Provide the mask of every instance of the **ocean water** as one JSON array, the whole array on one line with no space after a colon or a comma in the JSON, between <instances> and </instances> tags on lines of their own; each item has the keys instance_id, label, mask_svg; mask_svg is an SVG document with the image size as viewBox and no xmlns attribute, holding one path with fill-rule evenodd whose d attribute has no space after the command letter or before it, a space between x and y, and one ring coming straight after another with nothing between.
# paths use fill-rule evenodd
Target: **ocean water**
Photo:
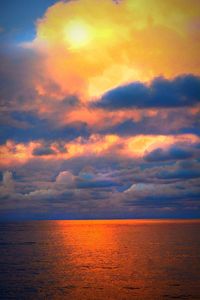
<instances>
[{"instance_id":1,"label":"ocean water","mask_svg":"<svg viewBox=\"0 0 200 300\"><path fill-rule=\"evenodd\" d=\"M0 223L0 299L37 299L62 299L85 300L110 299L114 300L133 299L200 299L200 221L186 221L117 220L113 221L42 221L7 223Z\"/></svg>"}]
</instances>

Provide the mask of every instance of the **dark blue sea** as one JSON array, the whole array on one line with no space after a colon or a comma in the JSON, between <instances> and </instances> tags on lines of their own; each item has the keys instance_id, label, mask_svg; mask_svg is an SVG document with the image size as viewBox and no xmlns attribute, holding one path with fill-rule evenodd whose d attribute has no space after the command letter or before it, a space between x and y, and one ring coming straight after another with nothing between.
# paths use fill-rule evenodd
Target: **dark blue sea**
<instances>
[{"instance_id":1,"label":"dark blue sea","mask_svg":"<svg viewBox=\"0 0 200 300\"><path fill-rule=\"evenodd\" d=\"M40 221L5 223L0 223L0 299L24 299L28 300L53 299L93 300L158 299L200 299L200 221L162 220L116 220L114 221Z\"/></svg>"}]
</instances>

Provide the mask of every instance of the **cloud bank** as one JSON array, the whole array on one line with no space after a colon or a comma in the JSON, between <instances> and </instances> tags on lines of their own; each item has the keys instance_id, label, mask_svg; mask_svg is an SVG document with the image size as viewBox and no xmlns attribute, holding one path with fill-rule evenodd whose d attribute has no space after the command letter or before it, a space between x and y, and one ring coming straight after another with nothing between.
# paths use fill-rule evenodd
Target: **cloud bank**
<instances>
[{"instance_id":1,"label":"cloud bank","mask_svg":"<svg viewBox=\"0 0 200 300\"><path fill-rule=\"evenodd\" d=\"M197 13L200 9L198 1L153 1L133 0L115 1L79 0L77 1L58 1L47 9L43 16L35 21L36 34L32 41L20 43L5 43L0 49L0 125L0 215L3 220L13 219L134 218L178 218L199 217L200 199L199 181L200 137L200 117L199 28L197 20Z\"/></svg>"}]
</instances>

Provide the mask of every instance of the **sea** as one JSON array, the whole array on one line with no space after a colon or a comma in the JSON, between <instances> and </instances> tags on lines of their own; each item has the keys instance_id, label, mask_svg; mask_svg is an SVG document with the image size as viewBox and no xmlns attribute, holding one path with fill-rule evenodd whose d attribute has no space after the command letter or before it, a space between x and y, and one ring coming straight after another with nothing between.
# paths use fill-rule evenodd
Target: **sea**
<instances>
[{"instance_id":1,"label":"sea","mask_svg":"<svg viewBox=\"0 0 200 300\"><path fill-rule=\"evenodd\" d=\"M99 300L152 299L200 299L200 220L94 220L92 221L54 221L8 222L0 223L0 299L38 300L47 299Z\"/></svg>"}]
</instances>

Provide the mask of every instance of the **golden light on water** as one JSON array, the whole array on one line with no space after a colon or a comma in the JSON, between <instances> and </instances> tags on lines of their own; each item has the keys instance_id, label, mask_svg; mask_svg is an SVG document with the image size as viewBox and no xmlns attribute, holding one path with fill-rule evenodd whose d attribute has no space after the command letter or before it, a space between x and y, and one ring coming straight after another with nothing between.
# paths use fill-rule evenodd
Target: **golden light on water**
<instances>
[{"instance_id":1,"label":"golden light on water","mask_svg":"<svg viewBox=\"0 0 200 300\"><path fill-rule=\"evenodd\" d=\"M45 244L42 248L39 258L46 267L46 262L51 262L50 267L50 272L52 280L48 287L49 291L56 295L55 299L63 299L66 294L66 299L79 299L83 300L92 299L98 300L107 299L117 300L126 299L164 299L163 295L173 295L178 298L181 293L194 295L198 287L198 282L191 278L189 284L184 284L180 289L183 273L176 274L176 279L173 278L174 270L187 269L187 263L191 263L191 258L198 249L198 242L192 233L193 226L197 226L197 221L173 220L141 220L100 220L58 221L40 222L40 234L44 235L43 239ZM180 257L180 236L183 236L188 246L181 249L186 263L183 267ZM197 274L197 269L193 263L191 266L191 274ZM195 240L190 248L192 255L188 255L189 240ZM170 271L166 275L166 268ZM52 236L54 237L53 243Z\"/></svg>"}]
</instances>

